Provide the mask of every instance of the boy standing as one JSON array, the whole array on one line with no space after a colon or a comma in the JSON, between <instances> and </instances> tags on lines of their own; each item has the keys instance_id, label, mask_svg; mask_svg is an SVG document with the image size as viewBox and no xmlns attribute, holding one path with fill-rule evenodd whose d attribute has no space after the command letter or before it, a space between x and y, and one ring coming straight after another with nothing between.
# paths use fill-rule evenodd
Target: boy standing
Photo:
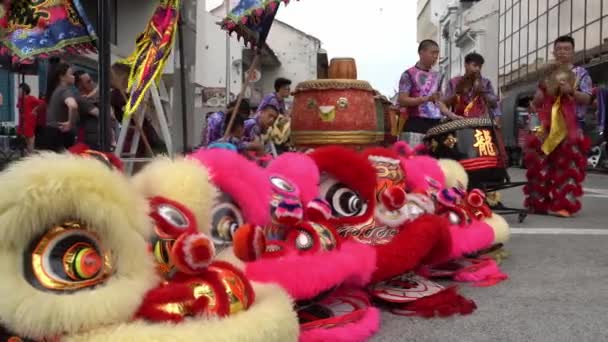
<instances>
[{"instance_id":1,"label":"boy standing","mask_svg":"<svg viewBox=\"0 0 608 342\"><path fill-rule=\"evenodd\" d=\"M402 139L408 142L411 146L415 146L423 142L423 138L428 130L440 124L442 119L446 117L453 119L460 118L450 111L441 101L441 88L443 77L439 72L431 70L438 60L439 52L439 46L434 40L423 40L419 45L418 51L420 59L416 65L403 73L400 80L398 101L400 106L407 110L408 118L404 128Z\"/></svg>"}]
</instances>

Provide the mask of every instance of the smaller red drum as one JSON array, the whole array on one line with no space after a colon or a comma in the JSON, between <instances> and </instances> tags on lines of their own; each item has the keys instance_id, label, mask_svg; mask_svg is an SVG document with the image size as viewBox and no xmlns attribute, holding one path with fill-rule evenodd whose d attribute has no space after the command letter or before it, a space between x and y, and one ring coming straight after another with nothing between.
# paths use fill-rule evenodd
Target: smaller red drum
<instances>
[{"instance_id":1,"label":"smaller red drum","mask_svg":"<svg viewBox=\"0 0 608 342\"><path fill-rule=\"evenodd\" d=\"M356 63L354 58L333 58L330 63L329 70L329 79L348 79L357 80L357 70Z\"/></svg>"},{"instance_id":2,"label":"smaller red drum","mask_svg":"<svg viewBox=\"0 0 608 342\"><path fill-rule=\"evenodd\" d=\"M368 82L353 80L337 80L330 79L302 82L296 87L292 112L291 135L296 147L316 147L324 145L340 145L363 146L375 145L384 140L384 120L378 120L378 114L374 97L374 91Z\"/></svg>"}]
</instances>

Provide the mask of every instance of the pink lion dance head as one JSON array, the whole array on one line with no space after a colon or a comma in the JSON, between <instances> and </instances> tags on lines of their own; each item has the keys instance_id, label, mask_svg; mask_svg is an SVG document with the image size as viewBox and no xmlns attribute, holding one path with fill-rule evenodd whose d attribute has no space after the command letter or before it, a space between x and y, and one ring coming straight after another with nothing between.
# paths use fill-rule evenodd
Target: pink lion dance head
<instances>
[{"instance_id":1,"label":"pink lion dance head","mask_svg":"<svg viewBox=\"0 0 608 342\"><path fill-rule=\"evenodd\" d=\"M450 221L450 230L452 238L452 251L446 258L429 260L431 264L438 264L440 269L443 263L461 258L479 252L492 246L496 239L495 229L492 225L496 218L486 203L485 193L477 189L466 191L467 179L465 171L455 162L441 161L429 156L419 155L404 142L400 142L393 147L400 155L403 167L408 173L408 187L417 189L425 192L433 197L436 209L435 213L446 218ZM449 187L447 183L458 184L458 186ZM444 276L445 272L441 271L436 273Z\"/></svg>"},{"instance_id":2,"label":"pink lion dance head","mask_svg":"<svg viewBox=\"0 0 608 342\"><path fill-rule=\"evenodd\" d=\"M287 153L282 155L269 164L267 170L270 176L281 179L295 189L292 193L298 193L298 201L305 211L299 221L282 221L278 211L273 211L273 225L266 235L268 246L266 253L260 260L247 265L247 274L254 280L268 282L275 282L283 286L296 300L298 313L301 323L301 341L317 341L330 339L337 341L364 341L379 328L379 313L371 304L365 292L357 289L369 282L375 263L375 254L372 249L349 242L342 241L332 224L326 220L332 215L328 204L318 198L319 171L313 160L305 154ZM283 189L275 186L275 195L279 201L286 199ZM276 229L282 230L283 234L276 234Z\"/></svg>"},{"instance_id":3,"label":"pink lion dance head","mask_svg":"<svg viewBox=\"0 0 608 342\"><path fill-rule=\"evenodd\" d=\"M212 182L219 190L219 194L215 202L212 213L211 234L214 242L220 249L232 245L234 233L242 226L246 224L263 227L269 224L271 218L268 206L272 197L272 188L265 171L244 157L232 151L218 149L200 150L189 156L207 168Z\"/></svg>"}]
</instances>

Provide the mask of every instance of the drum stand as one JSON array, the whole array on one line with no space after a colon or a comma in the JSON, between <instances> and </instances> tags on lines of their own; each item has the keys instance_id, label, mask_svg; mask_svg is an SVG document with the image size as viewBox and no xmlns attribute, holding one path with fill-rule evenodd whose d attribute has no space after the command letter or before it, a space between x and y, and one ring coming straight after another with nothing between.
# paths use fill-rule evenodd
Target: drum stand
<instances>
[{"instance_id":1,"label":"drum stand","mask_svg":"<svg viewBox=\"0 0 608 342\"><path fill-rule=\"evenodd\" d=\"M481 190L487 193L495 192L518 187L525 186L528 182L512 182L508 172L507 157L504 153L504 143L502 139L502 135L499 135L495 123L495 116L492 110L488 110L489 115L491 120L492 130L496 138L498 155L506 166L502 169L503 175L503 182L481 182ZM495 213L502 215L518 215L518 222L521 223L525 220L528 214L528 209L520 209L507 207L499 201L496 205L490 207Z\"/></svg>"}]
</instances>

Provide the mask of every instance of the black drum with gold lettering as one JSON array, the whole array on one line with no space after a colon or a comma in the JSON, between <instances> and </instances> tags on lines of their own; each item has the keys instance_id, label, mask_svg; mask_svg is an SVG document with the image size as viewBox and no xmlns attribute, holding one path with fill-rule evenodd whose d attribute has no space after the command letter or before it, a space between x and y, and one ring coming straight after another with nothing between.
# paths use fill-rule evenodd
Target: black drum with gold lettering
<instances>
[{"instance_id":1,"label":"black drum with gold lettering","mask_svg":"<svg viewBox=\"0 0 608 342\"><path fill-rule=\"evenodd\" d=\"M504 181L505 173L505 166L499 148L502 148L502 143L495 134L491 120L487 118L470 118L448 122L430 129L427 133L425 139L432 156L436 158L454 159L460 162L469 175L469 188L482 188L482 183L495 183Z\"/></svg>"}]
</instances>

